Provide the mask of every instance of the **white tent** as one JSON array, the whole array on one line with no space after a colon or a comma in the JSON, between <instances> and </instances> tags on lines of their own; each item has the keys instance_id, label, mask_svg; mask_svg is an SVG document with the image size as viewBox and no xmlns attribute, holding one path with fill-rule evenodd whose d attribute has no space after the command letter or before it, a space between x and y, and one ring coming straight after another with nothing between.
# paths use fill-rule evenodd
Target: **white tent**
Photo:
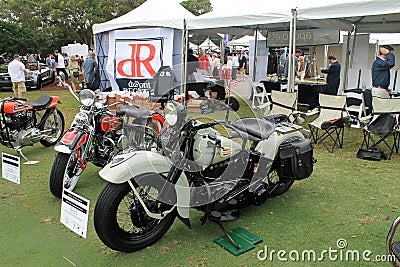
<instances>
[{"instance_id":1,"label":"white tent","mask_svg":"<svg viewBox=\"0 0 400 267\"><path fill-rule=\"evenodd\" d=\"M126 14L104 23L94 25L93 30L94 34L124 28L157 27L180 29L184 28L183 20L196 17L175 0L148 0L135 9Z\"/></svg>"},{"instance_id":2,"label":"white tent","mask_svg":"<svg viewBox=\"0 0 400 267\"><path fill-rule=\"evenodd\" d=\"M238 39L233 40L229 42L228 43L229 46L249 46L249 42L255 38L253 35L246 35ZM266 40L266 38L260 33L259 32L258 39L259 40Z\"/></svg>"},{"instance_id":3,"label":"white tent","mask_svg":"<svg viewBox=\"0 0 400 267\"><path fill-rule=\"evenodd\" d=\"M210 49L213 50L219 49L219 48L213 41L208 38L206 38L206 40L201 43L198 47L201 49L206 50Z\"/></svg>"}]
</instances>

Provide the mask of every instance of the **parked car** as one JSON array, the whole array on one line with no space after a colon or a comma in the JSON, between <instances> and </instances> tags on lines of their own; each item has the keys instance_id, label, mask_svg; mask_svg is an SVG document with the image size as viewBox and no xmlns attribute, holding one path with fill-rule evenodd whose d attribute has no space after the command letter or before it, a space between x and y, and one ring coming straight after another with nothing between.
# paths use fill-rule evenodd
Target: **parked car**
<instances>
[{"instance_id":1,"label":"parked car","mask_svg":"<svg viewBox=\"0 0 400 267\"><path fill-rule=\"evenodd\" d=\"M52 83L54 79L52 73L53 71L48 68L45 64L36 62L30 62L25 64L28 71L28 75L25 80L25 83L27 90L38 89L45 85ZM0 65L0 91L12 90L12 84L11 79L8 73L8 66L5 64Z\"/></svg>"}]
</instances>

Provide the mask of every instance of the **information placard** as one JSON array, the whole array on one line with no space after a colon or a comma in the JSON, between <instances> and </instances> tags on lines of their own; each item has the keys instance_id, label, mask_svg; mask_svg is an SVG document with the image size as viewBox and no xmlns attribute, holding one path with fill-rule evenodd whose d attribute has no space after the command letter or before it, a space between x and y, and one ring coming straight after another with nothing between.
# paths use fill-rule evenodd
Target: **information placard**
<instances>
[{"instance_id":1,"label":"information placard","mask_svg":"<svg viewBox=\"0 0 400 267\"><path fill-rule=\"evenodd\" d=\"M2 153L2 177L5 179L17 184L20 184L20 158L6 153Z\"/></svg>"},{"instance_id":2,"label":"information placard","mask_svg":"<svg viewBox=\"0 0 400 267\"><path fill-rule=\"evenodd\" d=\"M62 197L61 208L61 215L60 222L68 228L77 234L86 239L89 211L90 201L77 194L65 189L64 189Z\"/></svg>"}]
</instances>

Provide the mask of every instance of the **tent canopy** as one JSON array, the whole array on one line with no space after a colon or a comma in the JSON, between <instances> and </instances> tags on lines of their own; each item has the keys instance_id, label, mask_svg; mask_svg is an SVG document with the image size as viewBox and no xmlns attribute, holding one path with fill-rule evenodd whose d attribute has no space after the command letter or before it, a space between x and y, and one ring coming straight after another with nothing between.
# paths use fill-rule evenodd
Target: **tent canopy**
<instances>
[{"instance_id":1,"label":"tent canopy","mask_svg":"<svg viewBox=\"0 0 400 267\"><path fill-rule=\"evenodd\" d=\"M181 29L183 29L183 20L196 17L175 0L148 0L135 9L126 14L104 23L92 25L94 34L124 28L158 27Z\"/></svg>"},{"instance_id":2,"label":"tent canopy","mask_svg":"<svg viewBox=\"0 0 400 267\"><path fill-rule=\"evenodd\" d=\"M214 50L220 48L211 40L209 39L211 38L207 38L203 43L199 45L199 48L204 50L209 49L210 49Z\"/></svg>"},{"instance_id":3,"label":"tent canopy","mask_svg":"<svg viewBox=\"0 0 400 267\"><path fill-rule=\"evenodd\" d=\"M353 24L358 24L358 32L400 32L400 5L395 0L338 0L334 1L328 0L311 0L307 1L291 0L287 0L277 5L262 4L256 0L247 0L245 5L238 8L234 5L227 5L221 8L188 21L188 29L195 31L216 31L235 34L239 33L246 34L250 34L256 29L262 29L274 31L289 30L289 24L291 16L291 9L297 9L297 29L310 29L315 28L334 29L347 31L352 29Z\"/></svg>"}]
</instances>

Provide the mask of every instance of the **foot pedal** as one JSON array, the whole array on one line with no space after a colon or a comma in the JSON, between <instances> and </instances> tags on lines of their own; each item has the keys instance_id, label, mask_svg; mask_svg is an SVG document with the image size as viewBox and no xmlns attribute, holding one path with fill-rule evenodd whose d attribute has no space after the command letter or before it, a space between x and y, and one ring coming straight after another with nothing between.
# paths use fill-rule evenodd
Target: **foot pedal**
<instances>
[{"instance_id":1,"label":"foot pedal","mask_svg":"<svg viewBox=\"0 0 400 267\"><path fill-rule=\"evenodd\" d=\"M398 261L399 260L400 262L400 241L397 241L393 243L392 242L391 249L393 253L396 257Z\"/></svg>"},{"instance_id":2,"label":"foot pedal","mask_svg":"<svg viewBox=\"0 0 400 267\"><path fill-rule=\"evenodd\" d=\"M236 220L240 217L240 211L238 210L232 210L220 212L213 210L215 211L211 211L209 218L210 220L220 222L230 222Z\"/></svg>"}]
</instances>

